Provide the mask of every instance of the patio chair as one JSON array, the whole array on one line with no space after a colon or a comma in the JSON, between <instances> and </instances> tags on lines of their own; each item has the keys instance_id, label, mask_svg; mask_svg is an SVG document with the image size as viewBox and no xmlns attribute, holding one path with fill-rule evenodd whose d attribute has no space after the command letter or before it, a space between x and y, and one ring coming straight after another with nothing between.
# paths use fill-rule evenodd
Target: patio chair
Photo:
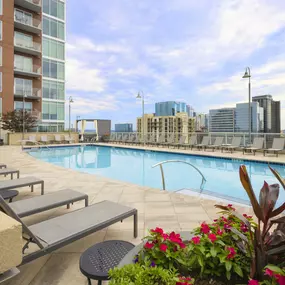
<instances>
[{"instance_id":1,"label":"patio chair","mask_svg":"<svg viewBox=\"0 0 285 285\"><path fill-rule=\"evenodd\" d=\"M153 143L154 145L159 146L164 143L165 143L165 135L159 135L157 141Z\"/></svg>"},{"instance_id":2,"label":"patio chair","mask_svg":"<svg viewBox=\"0 0 285 285\"><path fill-rule=\"evenodd\" d=\"M32 135L33 136L29 136L27 142L35 144L38 144L38 141L36 140L36 136Z\"/></svg>"},{"instance_id":3,"label":"patio chair","mask_svg":"<svg viewBox=\"0 0 285 285\"><path fill-rule=\"evenodd\" d=\"M0 195L0 207L2 211L22 224L23 232L24 233L23 238L27 241L23 248L23 254L30 243L34 243L38 246L38 250L23 256L21 265L28 263L50 253L71 243L89 235L95 232L103 229L115 223L123 220L131 216L134 216L134 236L136 239L138 232L137 209L125 206L109 201L103 201L81 209L44 221L28 226L25 223L4 200Z\"/></svg>"},{"instance_id":4,"label":"patio chair","mask_svg":"<svg viewBox=\"0 0 285 285\"><path fill-rule=\"evenodd\" d=\"M128 135L126 134L125 133L122 137L121 143L124 144L126 144L127 143Z\"/></svg>"},{"instance_id":5,"label":"patio chair","mask_svg":"<svg viewBox=\"0 0 285 285\"><path fill-rule=\"evenodd\" d=\"M4 169L0 169L0 176L3 175L5 176L10 175L11 177L11 179L13 179L13 175L16 174L17 174L17 178L19 178L20 174L20 171L15 169L5 168Z\"/></svg>"},{"instance_id":6,"label":"patio chair","mask_svg":"<svg viewBox=\"0 0 285 285\"><path fill-rule=\"evenodd\" d=\"M205 150L206 146L208 146L210 142L210 137L208 136L204 136L202 140L202 143L200 144L196 144L195 147L197 147L198 150L202 149L201 150L204 148Z\"/></svg>"},{"instance_id":7,"label":"patio chair","mask_svg":"<svg viewBox=\"0 0 285 285\"><path fill-rule=\"evenodd\" d=\"M64 142L66 142L70 144L71 143L75 141L75 140L70 137L71 136L64 135Z\"/></svg>"},{"instance_id":8,"label":"patio chair","mask_svg":"<svg viewBox=\"0 0 285 285\"><path fill-rule=\"evenodd\" d=\"M186 145L192 150L194 146L197 146L197 135L195 134L191 136L190 139L189 143Z\"/></svg>"},{"instance_id":9,"label":"patio chair","mask_svg":"<svg viewBox=\"0 0 285 285\"><path fill-rule=\"evenodd\" d=\"M47 136L48 135L43 135L45 136L41 136L40 142L44 144L48 144L49 142Z\"/></svg>"},{"instance_id":10,"label":"patio chair","mask_svg":"<svg viewBox=\"0 0 285 285\"><path fill-rule=\"evenodd\" d=\"M120 143L122 140L122 134L117 134L115 139L114 142L116 143Z\"/></svg>"},{"instance_id":11,"label":"patio chair","mask_svg":"<svg viewBox=\"0 0 285 285\"><path fill-rule=\"evenodd\" d=\"M247 153L247 151L252 152L253 152L254 155L254 157L257 150L261 150L263 148L264 142L264 138L254 138L254 140L252 146L248 147L244 147L243 150L243 154Z\"/></svg>"},{"instance_id":12,"label":"patio chair","mask_svg":"<svg viewBox=\"0 0 285 285\"><path fill-rule=\"evenodd\" d=\"M272 148L265 149L264 152L264 157L266 153L273 152L274 155L275 153L277 158L279 153L280 152L284 150L285 140L285 138L274 138L273 141Z\"/></svg>"},{"instance_id":13,"label":"patio chair","mask_svg":"<svg viewBox=\"0 0 285 285\"><path fill-rule=\"evenodd\" d=\"M61 135L55 135L55 140L53 141L57 143L61 143L64 141L61 139Z\"/></svg>"},{"instance_id":14,"label":"patio chair","mask_svg":"<svg viewBox=\"0 0 285 285\"><path fill-rule=\"evenodd\" d=\"M205 146L205 149L209 149L208 148L213 150L213 153L217 148L221 147L222 143L223 143L224 137L216 137L215 140L214 144Z\"/></svg>"},{"instance_id":15,"label":"patio chair","mask_svg":"<svg viewBox=\"0 0 285 285\"><path fill-rule=\"evenodd\" d=\"M0 169L5 168L7 168L7 165L5 164L0 164Z\"/></svg>"},{"instance_id":16,"label":"patio chair","mask_svg":"<svg viewBox=\"0 0 285 285\"><path fill-rule=\"evenodd\" d=\"M172 144L174 143L174 138L175 138L173 133L169 135L168 135L166 139L166 142L162 142L160 145L164 146L168 146L168 147Z\"/></svg>"},{"instance_id":17,"label":"patio chair","mask_svg":"<svg viewBox=\"0 0 285 285\"><path fill-rule=\"evenodd\" d=\"M147 145L151 146L155 144L155 138L154 134L147 134L149 135L145 135L145 141L146 145Z\"/></svg>"},{"instance_id":18,"label":"patio chair","mask_svg":"<svg viewBox=\"0 0 285 285\"><path fill-rule=\"evenodd\" d=\"M31 188L31 192L35 191L34 190L34 185L36 185L40 184L41 186L41 195L45 194L44 193L44 181L35 177L23 177L25 178L21 178L13 180L9 180L1 181L0 184L0 191L3 190L10 190L16 188L20 188L30 186Z\"/></svg>"},{"instance_id":19,"label":"patio chair","mask_svg":"<svg viewBox=\"0 0 285 285\"><path fill-rule=\"evenodd\" d=\"M136 138L134 134L129 135L129 138L127 139L127 143L132 144L134 143Z\"/></svg>"},{"instance_id":20,"label":"patio chair","mask_svg":"<svg viewBox=\"0 0 285 285\"><path fill-rule=\"evenodd\" d=\"M230 145L222 145L221 147L222 153L225 150L231 151L232 154L233 152L233 151L240 147L241 142L242 138L243 137L233 137L232 142Z\"/></svg>"},{"instance_id":21,"label":"patio chair","mask_svg":"<svg viewBox=\"0 0 285 285\"><path fill-rule=\"evenodd\" d=\"M186 148L186 137L187 139L186 135L181 135L183 136L180 136L179 140L177 143L173 142L172 144L169 145L172 146L175 148L177 145L178 149L180 146L185 146Z\"/></svg>"},{"instance_id":22,"label":"patio chair","mask_svg":"<svg viewBox=\"0 0 285 285\"><path fill-rule=\"evenodd\" d=\"M115 136L116 134L115 133L111 133L110 137L108 141L109 142L111 143L115 141Z\"/></svg>"},{"instance_id":23,"label":"patio chair","mask_svg":"<svg viewBox=\"0 0 285 285\"><path fill-rule=\"evenodd\" d=\"M24 217L39 213L62 206L66 205L69 210L71 204L78 201L85 200L85 207L89 206L88 205L88 195L71 189L62 190L47 194L42 196L38 196L26 199L13 202L9 204L13 211L20 217Z\"/></svg>"}]
</instances>

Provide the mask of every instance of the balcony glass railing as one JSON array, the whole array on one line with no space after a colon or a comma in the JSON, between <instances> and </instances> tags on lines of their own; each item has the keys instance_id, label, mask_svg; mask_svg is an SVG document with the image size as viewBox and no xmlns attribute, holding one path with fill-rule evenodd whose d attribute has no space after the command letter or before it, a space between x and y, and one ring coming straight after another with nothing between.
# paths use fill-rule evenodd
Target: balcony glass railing
<instances>
[{"instance_id":1,"label":"balcony glass railing","mask_svg":"<svg viewBox=\"0 0 285 285\"><path fill-rule=\"evenodd\" d=\"M39 74L40 76L41 72L41 67L37 66L35 66L20 64L15 63L14 66L14 70L19 71L30 73Z\"/></svg>"},{"instance_id":2,"label":"balcony glass railing","mask_svg":"<svg viewBox=\"0 0 285 285\"><path fill-rule=\"evenodd\" d=\"M25 1L33 4L38 6L42 6L42 0L23 0Z\"/></svg>"},{"instance_id":3,"label":"balcony glass railing","mask_svg":"<svg viewBox=\"0 0 285 285\"><path fill-rule=\"evenodd\" d=\"M41 21L37 19L35 19L31 17L24 15L20 13L15 12L14 15L14 21L25 25L33 27L39 29L41 29Z\"/></svg>"},{"instance_id":4,"label":"balcony glass railing","mask_svg":"<svg viewBox=\"0 0 285 285\"><path fill-rule=\"evenodd\" d=\"M38 43L29 41L24 39L19 39L21 38L14 37L14 44L15 46L25 48L36 51L41 52L41 45Z\"/></svg>"},{"instance_id":5,"label":"balcony glass railing","mask_svg":"<svg viewBox=\"0 0 285 285\"><path fill-rule=\"evenodd\" d=\"M41 90L36 88L28 89L23 88L20 86L16 86L14 89L14 94L19 96L32 97L36 97L40 98L41 96Z\"/></svg>"}]
</instances>

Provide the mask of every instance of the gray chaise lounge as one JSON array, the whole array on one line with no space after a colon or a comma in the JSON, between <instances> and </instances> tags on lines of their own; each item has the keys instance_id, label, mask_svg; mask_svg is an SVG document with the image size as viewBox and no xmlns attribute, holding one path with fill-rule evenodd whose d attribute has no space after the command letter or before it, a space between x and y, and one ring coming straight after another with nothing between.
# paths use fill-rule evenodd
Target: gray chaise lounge
<instances>
[{"instance_id":1,"label":"gray chaise lounge","mask_svg":"<svg viewBox=\"0 0 285 285\"><path fill-rule=\"evenodd\" d=\"M222 145L221 148L223 153L223 150L227 150L232 152L231 153L235 150L240 147L242 137L233 137L232 142L230 145Z\"/></svg>"},{"instance_id":2,"label":"gray chaise lounge","mask_svg":"<svg viewBox=\"0 0 285 285\"><path fill-rule=\"evenodd\" d=\"M205 146L205 149L209 149L208 148L213 150L213 151L217 148L221 147L222 144L224 139L223 137L216 137L215 140L214 144Z\"/></svg>"},{"instance_id":3,"label":"gray chaise lounge","mask_svg":"<svg viewBox=\"0 0 285 285\"><path fill-rule=\"evenodd\" d=\"M23 253L30 242L35 243L40 249L24 256L21 265L25 264L50 253L60 248L100 230L125 219L131 216L134 216L134 237L137 238L138 230L137 211L136 209L125 206L109 201L103 201L58 217L54 218L29 226L26 225L22 220L4 200L0 195L0 207L6 214L20 222L22 225L25 239L27 242L23 248Z\"/></svg>"},{"instance_id":4,"label":"gray chaise lounge","mask_svg":"<svg viewBox=\"0 0 285 285\"><path fill-rule=\"evenodd\" d=\"M88 195L71 189L65 189L51 193L41 196L37 196L32 198L21 200L14 202L10 203L9 205L13 210L19 217L24 217L38 213L66 205L68 209L72 203L82 200L85 200L85 207L89 206L88 205Z\"/></svg>"},{"instance_id":5,"label":"gray chaise lounge","mask_svg":"<svg viewBox=\"0 0 285 285\"><path fill-rule=\"evenodd\" d=\"M0 191L3 190L10 190L15 188L19 188L29 186L31 187L31 192L35 191L34 190L34 185L42 184L41 185L41 195L45 194L44 193L44 181L35 177L23 177L25 178L21 178L13 180L9 180L1 181L0 184Z\"/></svg>"},{"instance_id":6,"label":"gray chaise lounge","mask_svg":"<svg viewBox=\"0 0 285 285\"><path fill-rule=\"evenodd\" d=\"M198 149L199 150L204 148L205 150L205 147L209 145L210 139L210 137L208 136L204 136L202 140L202 143L200 144L195 145Z\"/></svg>"},{"instance_id":7,"label":"gray chaise lounge","mask_svg":"<svg viewBox=\"0 0 285 285\"><path fill-rule=\"evenodd\" d=\"M5 168L7 168L7 165L5 164L0 164L0 169Z\"/></svg>"},{"instance_id":8,"label":"gray chaise lounge","mask_svg":"<svg viewBox=\"0 0 285 285\"><path fill-rule=\"evenodd\" d=\"M0 169L0 175L6 175L4 176L10 175L11 177L11 179L13 179L13 175L16 174L17 174L17 178L21 177L20 176L20 171L18 170L6 168L2 169Z\"/></svg>"},{"instance_id":9,"label":"gray chaise lounge","mask_svg":"<svg viewBox=\"0 0 285 285\"><path fill-rule=\"evenodd\" d=\"M272 146L272 148L266 149L264 151L264 157L266 153L273 152L274 155L275 153L277 158L279 153L280 152L284 150L285 140L284 138L274 138Z\"/></svg>"},{"instance_id":10,"label":"gray chaise lounge","mask_svg":"<svg viewBox=\"0 0 285 285\"><path fill-rule=\"evenodd\" d=\"M264 138L254 138L254 140L252 146L248 147L244 147L243 149L243 153L244 155L247 151L252 152L253 152L254 155L254 157L257 150L261 150L263 148L264 142Z\"/></svg>"}]
</instances>

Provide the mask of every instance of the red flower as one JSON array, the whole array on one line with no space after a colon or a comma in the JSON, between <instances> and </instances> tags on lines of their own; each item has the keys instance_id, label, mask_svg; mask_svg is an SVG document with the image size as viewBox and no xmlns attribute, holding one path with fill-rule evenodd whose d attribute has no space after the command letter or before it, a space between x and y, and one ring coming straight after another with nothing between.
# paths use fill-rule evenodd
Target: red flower
<instances>
[{"instance_id":1,"label":"red flower","mask_svg":"<svg viewBox=\"0 0 285 285\"><path fill-rule=\"evenodd\" d=\"M274 275L272 270L271 270L267 268L266 267L265 274L266 275L267 275L271 277Z\"/></svg>"},{"instance_id":2,"label":"red flower","mask_svg":"<svg viewBox=\"0 0 285 285\"><path fill-rule=\"evenodd\" d=\"M171 242L178 243L182 242L182 240L180 236L180 234L176 234L175 232L171 232L169 235L169 239Z\"/></svg>"},{"instance_id":3,"label":"red flower","mask_svg":"<svg viewBox=\"0 0 285 285\"><path fill-rule=\"evenodd\" d=\"M228 224L224 224L224 228L226 232L229 232L231 227L232 226Z\"/></svg>"},{"instance_id":4,"label":"red flower","mask_svg":"<svg viewBox=\"0 0 285 285\"><path fill-rule=\"evenodd\" d=\"M160 234L161 236L164 232L163 229L162 229L158 227L155 228L157 229L152 229L151 232Z\"/></svg>"},{"instance_id":5,"label":"red flower","mask_svg":"<svg viewBox=\"0 0 285 285\"><path fill-rule=\"evenodd\" d=\"M231 206L234 206L232 204L228 204L228 208L232 210L233 211L237 210Z\"/></svg>"},{"instance_id":6,"label":"red flower","mask_svg":"<svg viewBox=\"0 0 285 285\"><path fill-rule=\"evenodd\" d=\"M167 240L169 237L167 234L163 233L162 236L164 240Z\"/></svg>"},{"instance_id":7,"label":"red flower","mask_svg":"<svg viewBox=\"0 0 285 285\"><path fill-rule=\"evenodd\" d=\"M184 249L186 246L183 242L179 242L181 243L177 243L179 244L180 248Z\"/></svg>"},{"instance_id":8,"label":"red flower","mask_svg":"<svg viewBox=\"0 0 285 285\"><path fill-rule=\"evenodd\" d=\"M153 243L145 242L147 243L143 246L148 249L153 249L151 248L155 245Z\"/></svg>"},{"instance_id":9,"label":"red flower","mask_svg":"<svg viewBox=\"0 0 285 285\"><path fill-rule=\"evenodd\" d=\"M215 234L209 234L208 237L211 241L213 244L217 239L217 238Z\"/></svg>"},{"instance_id":10,"label":"red flower","mask_svg":"<svg viewBox=\"0 0 285 285\"><path fill-rule=\"evenodd\" d=\"M249 279L248 285L259 285L259 282L256 280L251 279L250 281Z\"/></svg>"},{"instance_id":11,"label":"red flower","mask_svg":"<svg viewBox=\"0 0 285 285\"><path fill-rule=\"evenodd\" d=\"M206 224L205 222L201 224L201 232L205 233L203 234L208 234L210 232L210 228L209 228L208 224Z\"/></svg>"},{"instance_id":12,"label":"red flower","mask_svg":"<svg viewBox=\"0 0 285 285\"><path fill-rule=\"evenodd\" d=\"M242 232L248 232L248 227L243 223L241 223L241 227L240 228Z\"/></svg>"},{"instance_id":13,"label":"red flower","mask_svg":"<svg viewBox=\"0 0 285 285\"><path fill-rule=\"evenodd\" d=\"M200 237L198 236L196 236L192 238L193 243L195 244L199 244L200 242Z\"/></svg>"},{"instance_id":14,"label":"red flower","mask_svg":"<svg viewBox=\"0 0 285 285\"><path fill-rule=\"evenodd\" d=\"M232 247L228 247L226 248L229 252L228 256L227 254L227 259L233 259L235 257L236 253L235 249Z\"/></svg>"},{"instance_id":15,"label":"red flower","mask_svg":"<svg viewBox=\"0 0 285 285\"><path fill-rule=\"evenodd\" d=\"M276 274L275 277L279 285L285 285L285 276L281 276L280 274Z\"/></svg>"},{"instance_id":16,"label":"red flower","mask_svg":"<svg viewBox=\"0 0 285 285\"><path fill-rule=\"evenodd\" d=\"M189 277L179 277L179 282L176 282L176 285L188 285L192 284L191 282L191 278Z\"/></svg>"},{"instance_id":17,"label":"red flower","mask_svg":"<svg viewBox=\"0 0 285 285\"><path fill-rule=\"evenodd\" d=\"M166 244L161 244L160 246L160 250L164 252L166 252L166 251L168 247Z\"/></svg>"},{"instance_id":18,"label":"red flower","mask_svg":"<svg viewBox=\"0 0 285 285\"><path fill-rule=\"evenodd\" d=\"M223 233L223 232L219 227L217 230L217 235L222 235Z\"/></svg>"},{"instance_id":19,"label":"red flower","mask_svg":"<svg viewBox=\"0 0 285 285\"><path fill-rule=\"evenodd\" d=\"M253 217L251 216L246 215L248 214L243 214L244 217L248 219L251 219Z\"/></svg>"}]
</instances>

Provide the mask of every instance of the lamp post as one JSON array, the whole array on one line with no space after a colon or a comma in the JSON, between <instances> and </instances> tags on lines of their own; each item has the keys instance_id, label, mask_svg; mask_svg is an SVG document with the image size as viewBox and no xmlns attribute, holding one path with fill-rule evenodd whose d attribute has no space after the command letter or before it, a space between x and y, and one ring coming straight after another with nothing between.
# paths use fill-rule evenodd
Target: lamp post
<instances>
[{"instance_id":1,"label":"lamp post","mask_svg":"<svg viewBox=\"0 0 285 285\"><path fill-rule=\"evenodd\" d=\"M145 146L145 138L144 133L145 127L144 120L145 122L144 117L144 94L141 90L139 93L138 91L138 94L136 98L139 99L143 100L142 101L142 130L143 142L143 146Z\"/></svg>"},{"instance_id":2,"label":"lamp post","mask_svg":"<svg viewBox=\"0 0 285 285\"><path fill-rule=\"evenodd\" d=\"M247 78L249 79L248 88L249 103L248 108L248 116L249 132L249 142L251 145L251 128L252 122L251 124L252 119L251 114L251 79L250 81L251 77L251 72L249 67L246 67L245 73L244 74L242 78Z\"/></svg>"},{"instance_id":3,"label":"lamp post","mask_svg":"<svg viewBox=\"0 0 285 285\"><path fill-rule=\"evenodd\" d=\"M74 102L71 96L69 98L69 139L71 135L71 103L73 103Z\"/></svg>"}]
</instances>

